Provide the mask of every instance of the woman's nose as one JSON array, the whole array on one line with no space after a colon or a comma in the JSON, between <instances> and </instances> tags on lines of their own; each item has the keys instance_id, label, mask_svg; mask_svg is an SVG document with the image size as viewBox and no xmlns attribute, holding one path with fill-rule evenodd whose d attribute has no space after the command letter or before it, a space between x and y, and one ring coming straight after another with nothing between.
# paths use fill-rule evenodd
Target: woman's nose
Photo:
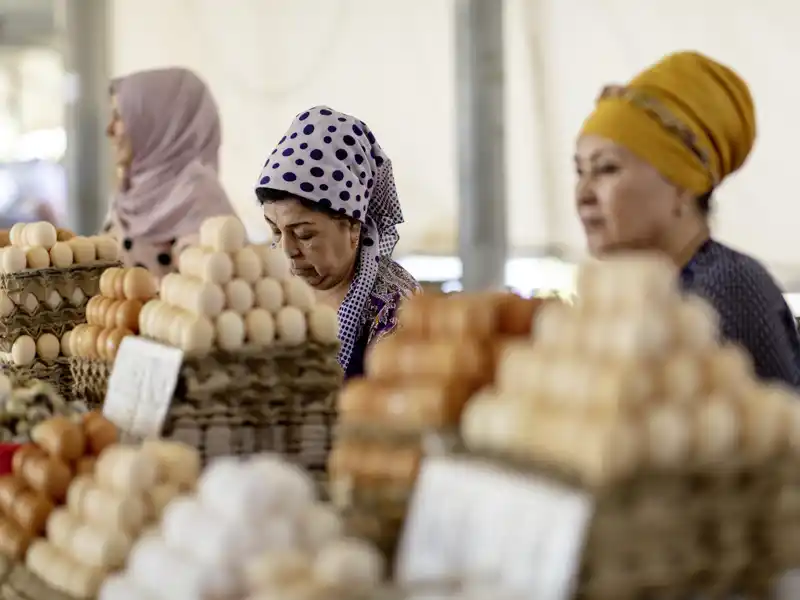
<instances>
[{"instance_id":1,"label":"woman's nose","mask_svg":"<svg viewBox=\"0 0 800 600\"><path fill-rule=\"evenodd\" d=\"M578 207L592 205L597 203L597 197L594 188L589 179L580 179L576 187L576 203Z\"/></svg>"},{"instance_id":2,"label":"woman's nose","mask_svg":"<svg viewBox=\"0 0 800 600\"><path fill-rule=\"evenodd\" d=\"M286 256L290 258L296 258L300 253L297 243L293 240L291 235L284 235L281 239L281 246Z\"/></svg>"}]
</instances>

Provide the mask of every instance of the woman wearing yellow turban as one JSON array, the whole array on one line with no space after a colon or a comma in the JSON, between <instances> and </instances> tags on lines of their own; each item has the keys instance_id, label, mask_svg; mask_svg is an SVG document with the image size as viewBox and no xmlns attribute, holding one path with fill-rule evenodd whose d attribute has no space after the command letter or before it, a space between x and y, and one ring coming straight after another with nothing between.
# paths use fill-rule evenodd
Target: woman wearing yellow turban
<instances>
[{"instance_id":1,"label":"woman wearing yellow turban","mask_svg":"<svg viewBox=\"0 0 800 600\"><path fill-rule=\"evenodd\" d=\"M621 250L657 250L671 256L681 270L682 287L707 299L720 314L723 336L742 345L752 354L758 374L764 379L778 380L800 388L800 340L794 318L777 284L759 262L711 239L708 222L713 189L726 177L740 168L747 158L756 137L756 121L752 97L746 83L730 69L697 52L681 52L667 56L632 79L626 86L611 86L604 89L579 135L575 160L578 177L576 200L590 251L597 257Z\"/></svg>"}]
</instances>

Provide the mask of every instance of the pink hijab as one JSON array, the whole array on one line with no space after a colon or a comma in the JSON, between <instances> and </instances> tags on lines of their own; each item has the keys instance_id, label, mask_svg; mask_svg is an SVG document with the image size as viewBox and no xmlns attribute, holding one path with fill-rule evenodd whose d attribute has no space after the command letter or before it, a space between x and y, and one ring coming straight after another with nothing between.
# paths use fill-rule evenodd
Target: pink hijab
<instances>
[{"instance_id":1,"label":"pink hijab","mask_svg":"<svg viewBox=\"0 0 800 600\"><path fill-rule=\"evenodd\" d=\"M130 167L128 189L117 194L112 207L113 219L126 238L143 239L154 245L197 233L202 222L210 216L235 213L218 179L218 154L221 143L221 127L217 106L208 88L193 72L183 68L167 68L139 72L111 81L111 91L117 98L119 113L131 142L133 159Z\"/></svg>"}]
</instances>

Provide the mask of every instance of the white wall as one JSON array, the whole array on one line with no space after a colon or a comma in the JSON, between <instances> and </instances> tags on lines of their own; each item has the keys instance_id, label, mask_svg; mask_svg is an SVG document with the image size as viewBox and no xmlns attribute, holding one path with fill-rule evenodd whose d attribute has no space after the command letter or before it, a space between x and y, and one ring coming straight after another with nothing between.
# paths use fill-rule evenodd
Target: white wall
<instances>
[{"instance_id":1,"label":"white wall","mask_svg":"<svg viewBox=\"0 0 800 600\"><path fill-rule=\"evenodd\" d=\"M401 231L405 251L448 252L456 248L456 182L452 0L239 0L227 3L216 0L113 0L114 73L178 63L195 69L208 81L218 98L224 121L223 180L244 217L265 232L250 191L265 157L298 111L321 102L358 115L369 123L394 162L407 222ZM783 274L800 273L800 253L794 251L795 222L800 220L796 184L795 132L800 130L800 85L792 70L800 57L800 7L783 0L762 0L756 5L715 0L507 0L507 77L509 229L513 247L519 252L554 244L580 254L584 243L573 211L571 162L573 138L601 86L608 82L624 80L665 53L679 49L699 49L733 65L752 85L760 120L759 142L747 168L719 191L718 236L765 259Z\"/></svg>"}]
</instances>

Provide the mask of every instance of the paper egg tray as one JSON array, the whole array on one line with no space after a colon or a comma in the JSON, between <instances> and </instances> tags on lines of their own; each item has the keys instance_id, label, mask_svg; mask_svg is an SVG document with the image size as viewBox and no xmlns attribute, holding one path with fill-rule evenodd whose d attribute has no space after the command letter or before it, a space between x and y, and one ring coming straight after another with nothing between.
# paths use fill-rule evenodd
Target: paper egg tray
<instances>
[{"instance_id":1,"label":"paper egg tray","mask_svg":"<svg viewBox=\"0 0 800 600\"><path fill-rule=\"evenodd\" d=\"M163 429L163 437L179 440L198 448L204 460L223 455L246 455L262 452L278 452L313 473L324 474L332 441L336 417L335 397L342 384L342 372L336 358L339 347L309 343L297 346L277 345L265 348L248 348L235 352L216 351L205 356L186 356L174 398Z\"/></svg>"},{"instance_id":2,"label":"paper egg tray","mask_svg":"<svg viewBox=\"0 0 800 600\"><path fill-rule=\"evenodd\" d=\"M119 262L99 262L89 265L76 265L66 268L50 268L24 271L13 274L0 274L0 290L9 295L16 305L15 310L0 321L0 352L9 352L14 341L21 335L30 335L35 339L44 333L52 333L60 338L67 330L85 321L85 306L88 298L98 293L100 276L108 267L119 266ZM62 302L57 308L49 308L45 302L54 290L62 297ZM77 288L81 289L84 297L79 305L75 306L69 302ZM30 295L36 299L36 307L31 312L25 308L25 298Z\"/></svg>"},{"instance_id":3,"label":"paper egg tray","mask_svg":"<svg viewBox=\"0 0 800 600\"><path fill-rule=\"evenodd\" d=\"M72 357L68 359L70 374L72 382L72 396L84 402L90 410L101 409L104 402L113 363L106 361L81 357Z\"/></svg>"},{"instance_id":4,"label":"paper egg tray","mask_svg":"<svg viewBox=\"0 0 800 600\"><path fill-rule=\"evenodd\" d=\"M23 366L11 364L7 358L0 358L0 370L20 383L25 383L34 380L43 381L53 386L60 395L67 401L75 400L73 379L69 359L65 358L58 358L48 362L36 359L32 365Z\"/></svg>"},{"instance_id":5,"label":"paper egg tray","mask_svg":"<svg viewBox=\"0 0 800 600\"><path fill-rule=\"evenodd\" d=\"M11 567L0 586L0 599L5 600L76 600L70 596L53 589L31 572L23 564L16 564Z\"/></svg>"},{"instance_id":6,"label":"paper egg tray","mask_svg":"<svg viewBox=\"0 0 800 600\"><path fill-rule=\"evenodd\" d=\"M688 598L698 594L710 600L735 597L754 599L767 598L770 582L780 573L776 568L775 545L768 526L781 483L780 469L775 466L761 466L753 469L741 467L701 474L671 473L641 474L628 481L595 491L595 514L587 536L576 599L585 600L637 600L651 598Z\"/></svg>"}]
</instances>

